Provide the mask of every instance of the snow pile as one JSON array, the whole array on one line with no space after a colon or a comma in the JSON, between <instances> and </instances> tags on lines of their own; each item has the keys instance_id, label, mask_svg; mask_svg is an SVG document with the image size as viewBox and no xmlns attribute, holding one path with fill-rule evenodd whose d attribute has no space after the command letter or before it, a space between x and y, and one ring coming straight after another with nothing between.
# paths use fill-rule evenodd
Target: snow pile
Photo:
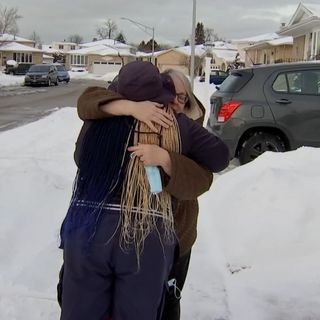
<instances>
[{"instance_id":1,"label":"snow pile","mask_svg":"<svg viewBox=\"0 0 320 320\"><path fill-rule=\"evenodd\" d=\"M9 75L0 72L0 90L1 88L1 87L10 86L14 86L23 85L24 81L24 76Z\"/></svg>"}]
</instances>

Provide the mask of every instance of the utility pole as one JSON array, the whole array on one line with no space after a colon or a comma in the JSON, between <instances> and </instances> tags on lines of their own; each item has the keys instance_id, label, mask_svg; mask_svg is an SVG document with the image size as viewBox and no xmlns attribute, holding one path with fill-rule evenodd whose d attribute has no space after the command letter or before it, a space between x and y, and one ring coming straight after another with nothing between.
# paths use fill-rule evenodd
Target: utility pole
<instances>
[{"instance_id":1,"label":"utility pole","mask_svg":"<svg viewBox=\"0 0 320 320\"><path fill-rule=\"evenodd\" d=\"M193 0L193 10L192 27L191 46L191 53L190 72L190 79L192 91L194 88L194 79L195 55L195 33L196 15L196 0Z\"/></svg>"}]
</instances>

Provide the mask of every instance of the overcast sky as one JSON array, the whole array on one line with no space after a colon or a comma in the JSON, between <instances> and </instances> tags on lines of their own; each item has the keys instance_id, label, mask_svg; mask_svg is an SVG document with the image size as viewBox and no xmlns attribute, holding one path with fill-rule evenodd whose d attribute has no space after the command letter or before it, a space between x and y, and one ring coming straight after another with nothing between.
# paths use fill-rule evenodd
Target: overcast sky
<instances>
[{"instance_id":1,"label":"overcast sky","mask_svg":"<svg viewBox=\"0 0 320 320\"><path fill-rule=\"evenodd\" d=\"M23 18L19 20L19 35L23 37L29 37L34 30L40 37L43 44L48 44L52 41L66 41L71 34L78 34L82 36L85 42L91 41L96 35L96 29L104 20L111 19L118 25L118 30L122 31L129 43L138 43L143 40L149 40L151 37L129 22L120 18L125 17L155 28L155 40L159 43L163 43L181 45L183 40L190 38L192 26L192 14L193 0L187 0L60 0L1 0L0 4L10 7L17 7ZM281 22L288 23L299 4L299 0L201 0L197 0L196 20L204 23L205 28L212 28L219 36L229 40L258 35L264 33L274 32L278 30ZM307 0L308 3L315 3L320 0Z\"/></svg>"}]
</instances>

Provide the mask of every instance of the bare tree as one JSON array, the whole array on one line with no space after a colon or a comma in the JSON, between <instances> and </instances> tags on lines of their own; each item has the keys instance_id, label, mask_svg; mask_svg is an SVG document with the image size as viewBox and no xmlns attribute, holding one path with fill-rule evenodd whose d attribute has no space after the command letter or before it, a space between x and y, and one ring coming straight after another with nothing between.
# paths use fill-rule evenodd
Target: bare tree
<instances>
[{"instance_id":1,"label":"bare tree","mask_svg":"<svg viewBox=\"0 0 320 320\"><path fill-rule=\"evenodd\" d=\"M83 37L78 34L72 34L74 35L70 35L68 38L68 41L71 42L78 44L82 43L83 41Z\"/></svg>"},{"instance_id":2,"label":"bare tree","mask_svg":"<svg viewBox=\"0 0 320 320\"><path fill-rule=\"evenodd\" d=\"M18 14L18 8L10 8L6 6L4 6L4 7L0 5L0 34L7 33L17 34L18 30L18 26L17 21L19 19L23 17Z\"/></svg>"},{"instance_id":3,"label":"bare tree","mask_svg":"<svg viewBox=\"0 0 320 320\"><path fill-rule=\"evenodd\" d=\"M117 30L117 26L115 22L113 20L109 19L108 18L97 30L97 35L102 39L110 39L113 37Z\"/></svg>"},{"instance_id":4,"label":"bare tree","mask_svg":"<svg viewBox=\"0 0 320 320\"><path fill-rule=\"evenodd\" d=\"M205 42L209 42L214 41L214 29L212 28L205 28L204 32L205 36Z\"/></svg>"},{"instance_id":5,"label":"bare tree","mask_svg":"<svg viewBox=\"0 0 320 320\"><path fill-rule=\"evenodd\" d=\"M40 36L34 31L33 32L30 36L29 39L34 41L35 43L35 47L40 48L41 46L42 45Z\"/></svg>"}]
</instances>

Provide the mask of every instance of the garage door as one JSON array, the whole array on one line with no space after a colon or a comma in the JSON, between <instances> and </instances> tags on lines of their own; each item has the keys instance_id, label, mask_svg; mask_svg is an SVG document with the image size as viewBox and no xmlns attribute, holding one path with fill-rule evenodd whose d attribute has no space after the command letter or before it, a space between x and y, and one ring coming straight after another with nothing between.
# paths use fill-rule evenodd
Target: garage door
<instances>
[{"instance_id":1,"label":"garage door","mask_svg":"<svg viewBox=\"0 0 320 320\"><path fill-rule=\"evenodd\" d=\"M111 72L117 72L121 69L122 65L121 62L117 62L107 61L109 62L101 61L96 61L94 62L93 63L93 67L92 72L95 74L102 75Z\"/></svg>"}]
</instances>

